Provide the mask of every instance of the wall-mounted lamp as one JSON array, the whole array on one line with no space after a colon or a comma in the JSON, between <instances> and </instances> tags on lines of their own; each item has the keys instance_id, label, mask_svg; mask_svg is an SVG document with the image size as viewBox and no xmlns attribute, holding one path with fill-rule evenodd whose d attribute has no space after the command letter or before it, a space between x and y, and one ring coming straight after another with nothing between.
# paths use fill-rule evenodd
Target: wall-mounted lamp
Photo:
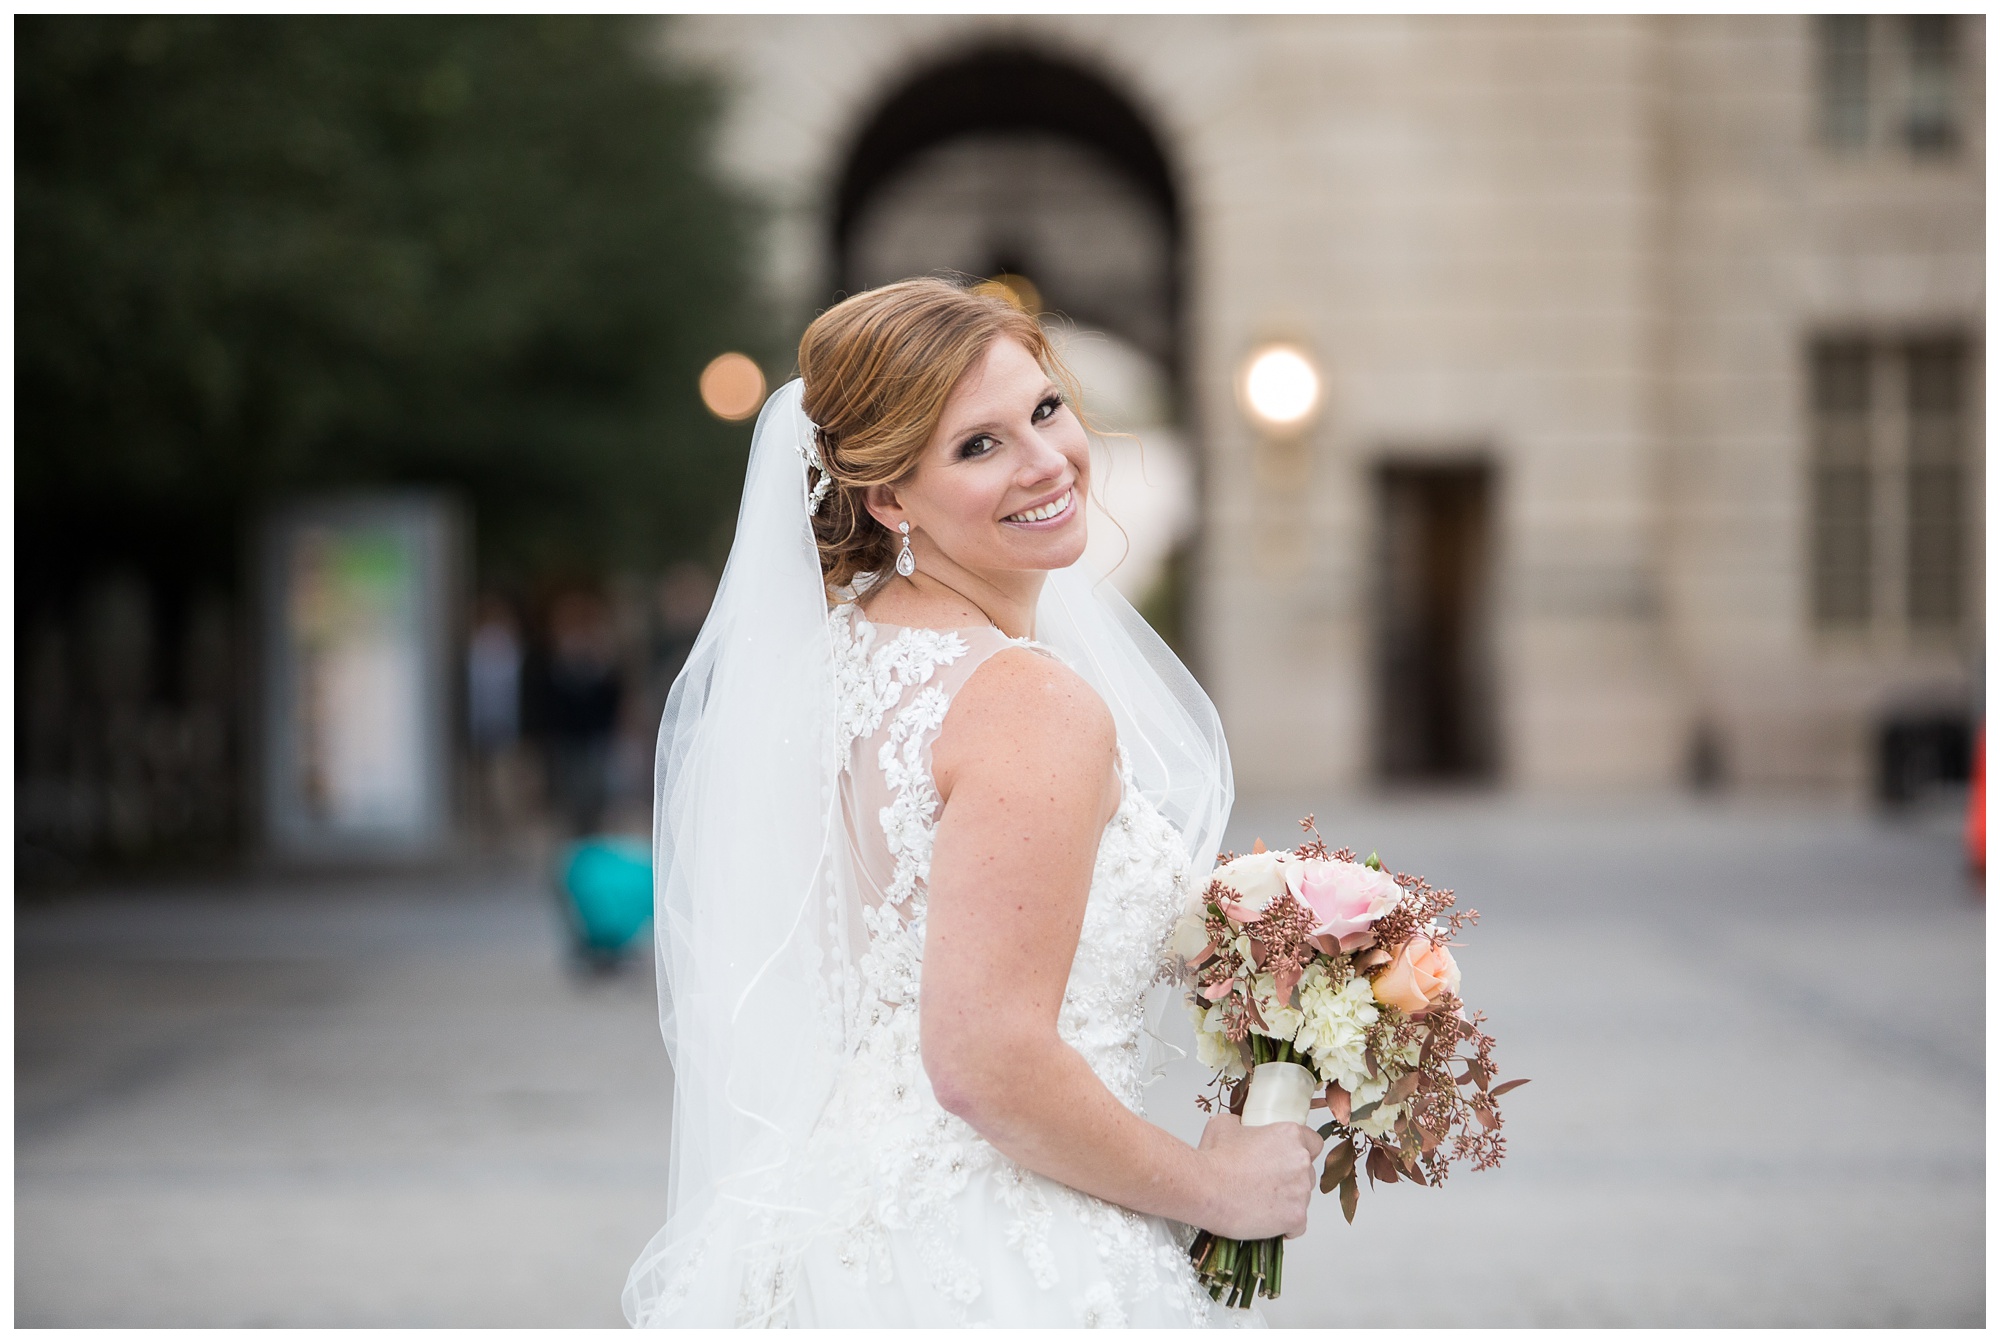
<instances>
[{"instance_id":1,"label":"wall-mounted lamp","mask_svg":"<svg viewBox=\"0 0 2000 1343\"><path fill-rule=\"evenodd\" d=\"M1291 433L1306 427L1323 399L1320 374L1304 350L1290 344L1270 344L1257 348L1245 361L1238 380L1239 399L1246 414L1261 428L1272 433Z\"/></svg>"},{"instance_id":2,"label":"wall-mounted lamp","mask_svg":"<svg viewBox=\"0 0 2000 1343\"><path fill-rule=\"evenodd\" d=\"M754 416L763 404L766 387L764 374L754 360L741 353L731 352L717 356L705 367L700 377L699 388L703 403L712 414L726 421L741 421Z\"/></svg>"}]
</instances>

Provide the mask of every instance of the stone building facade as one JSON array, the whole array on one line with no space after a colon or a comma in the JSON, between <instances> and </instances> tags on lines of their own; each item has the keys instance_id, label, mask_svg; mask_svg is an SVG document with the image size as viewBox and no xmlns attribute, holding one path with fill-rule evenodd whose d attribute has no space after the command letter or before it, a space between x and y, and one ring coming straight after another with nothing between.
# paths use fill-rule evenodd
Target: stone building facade
<instances>
[{"instance_id":1,"label":"stone building facade","mask_svg":"<svg viewBox=\"0 0 2000 1343\"><path fill-rule=\"evenodd\" d=\"M1156 360L1199 482L1199 522L1175 571L1184 650L1221 708L1243 791L1350 788L1393 777L1484 777L1531 791L1663 787L1702 777L1754 788L1863 789L1888 723L1968 716L1983 665L1983 20L1976 17L705 17L672 20L662 39L673 58L713 69L728 89L721 159L774 208L767 283L798 329L838 293L932 267L1026 275L1048 306ZM1325 388L1317 414L1293 432L1259 430L1237 395L1244 360L1272 340L1305 350Z\"/></svg>"}]
</instances>

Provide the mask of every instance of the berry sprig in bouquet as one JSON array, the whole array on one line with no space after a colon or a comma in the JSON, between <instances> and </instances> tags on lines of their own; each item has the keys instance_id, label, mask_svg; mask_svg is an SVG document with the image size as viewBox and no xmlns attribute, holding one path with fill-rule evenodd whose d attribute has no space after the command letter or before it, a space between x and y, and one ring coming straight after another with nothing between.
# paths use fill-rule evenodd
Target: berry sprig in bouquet
<instances>
[{"instance_id":1,"label":"berry sprig in bouquet","mask_svg":"<svg viewBox=\"0 0 2000 1343\"><path fill-rule=\"evenodd\" d=\"M1359 862L1352 850L1329 851L1309 817L1301 824L1312 839L1296 849L1228 855L1175 930L1173 946L1195 1019L1199 1057L1215 1071L1216 1094L1197 1098L1204 1111L1223 1104L1248 1125L1306 1121L1315 1107L1329 1111L1321 1192L1338 1191L1344 1216L1353 1221L1363 1170L1373 1183L1442 1184L1454 1160L1469 1160L1476 1171L1499 1165L1506 1151L1497 1099L1526 1079L1494 1085L1493 1040L1459 999L1460 973L1449 944L1478 911L1455 911L1453 891L1431 887L1422 877L1390 873L1374 854ZM1238 1307L1282 1291L1283 1238L1241 1242L1201 1231L1189 1252L1211 1297Z\"/></svg>"}]
</instances>

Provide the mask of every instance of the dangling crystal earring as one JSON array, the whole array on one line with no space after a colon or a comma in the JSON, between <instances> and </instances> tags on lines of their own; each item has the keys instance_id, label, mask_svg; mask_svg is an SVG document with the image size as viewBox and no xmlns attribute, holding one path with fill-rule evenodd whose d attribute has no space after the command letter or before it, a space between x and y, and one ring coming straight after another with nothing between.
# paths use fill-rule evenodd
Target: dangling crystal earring
<instances>
[{"instance_id":1,"label":"dangling crystal earring","mask_svg":"<svg viewBox=\"0 0 2000 1343\"><path fill-rule=\"evenodd\" d=\"M914 573L916 566L910 543L910 522L904 521L899 524L902 540L902 547L895 563L897 573L906 578Z\"/></svg>"}]
</instances>

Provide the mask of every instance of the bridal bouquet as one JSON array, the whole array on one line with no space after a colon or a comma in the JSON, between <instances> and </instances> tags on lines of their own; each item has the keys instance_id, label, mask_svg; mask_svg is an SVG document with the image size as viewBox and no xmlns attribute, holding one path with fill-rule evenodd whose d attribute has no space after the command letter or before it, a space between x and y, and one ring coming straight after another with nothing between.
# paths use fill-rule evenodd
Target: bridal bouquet
<instances>
[{"instance_id":1,"label":"bridal bouquet","mask_svg":"<svg viewBox=\"0 0 2000 1343\"><path fill-rule=\"evenodd\" d=\"M1312 1109L1325 1106L1330 1118L1318 1131L1328 1140L1320 1191L1337 1190L1347 1221L1353 1220L1362 1170L1376 1183L1442 1184L1454 1160L1469 1159L1476 1170L1497 1166L1505 1152L1498 1098L1526 1079L1494 1085L1493 1038L1480 1029L1484 1014L1467 1014L1458 996L1461 978L1449 943L1477 911L1455 911L1452 891L1433 888L1421 877L1389 873L1374 854L1361 863L1350 850L1328 851L1309 816L1301 825L1313 838L1297 849L1228 856L1175 929L1173 948L1195 1017L1199 1057L1216 1071L1217 1096L1198 1098L1204 1111L1224 1102L1248 1125L1306 1121ZM1244 1243L1201 1231L1189 1252L1211 1297L1237 1307L1281 1293L1283 1238Z\"/></svg>"}]
</instances>

